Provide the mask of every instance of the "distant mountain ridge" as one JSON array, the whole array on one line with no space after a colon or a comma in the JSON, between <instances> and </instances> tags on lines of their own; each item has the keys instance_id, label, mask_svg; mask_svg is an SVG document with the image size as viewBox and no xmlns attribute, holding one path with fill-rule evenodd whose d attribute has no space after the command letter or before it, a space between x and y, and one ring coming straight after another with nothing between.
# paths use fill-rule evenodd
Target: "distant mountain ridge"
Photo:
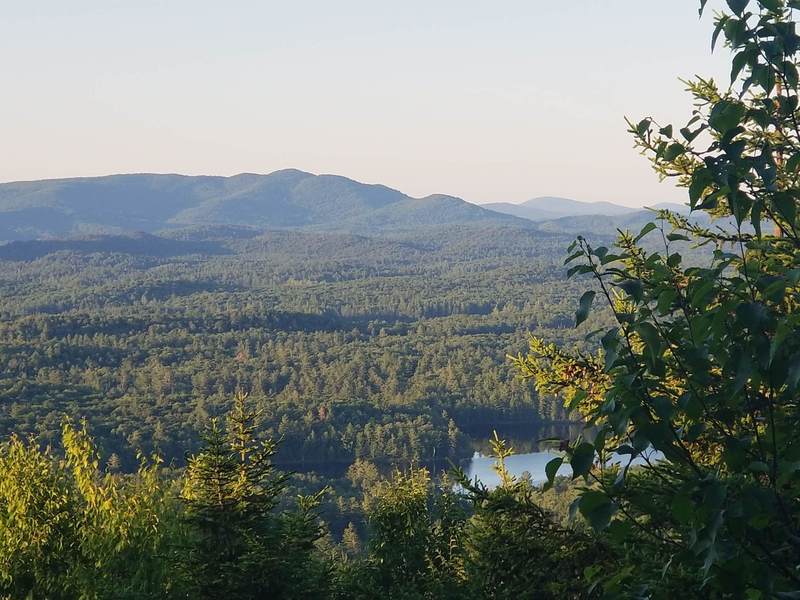
<instances>
[{"instance_id":1,"label":"distant mountain ridge","mask_svg":"<svg viewBox=\"0 0 800 600\"><path fill-rule=\"evenodd\" d=\"M153 233L193 228L208 228L238 237L250 231L277 230L302 230L373 234L455 226L499 226L529 229L572 229L572 223L554 224L560 219L576 218L581 228L588 214L633 219L640 210L605 202L588 203L565 198L549 197L535 198L521 204L501 203L479 205L451 196L438 194L418 199L383 185L363 183L336 175L317 175L294 169L286 169L264 175L247 173L230 176L191 176L172 174L134 174L19 182L0 184L0 242L41 239L60 239L96 235L125 235L137 231ZM657 206L680 210L686 209L674 204Z\"/></svg>"},{"instance_id":2,"label":"distant mountain ridge","mask_svg":"<svg viewBox=\"0 0 800 600\"><path fill-rule=\"evenodd\" d=\"M406 230L439 225L485 224L530 227L530 223L517 217L493 211L451 196L437 195L417 199L382 185L366 184L336 175L319 175L288 169L266 175L242 174L229 177L140 174L49 180L0 184L0 240L20 240L97 233L150 232L179 227L204 225L246 226L267 229L310 229L372 233L390 230Z\"/></svg>"},{"instance_id":3,"label":"distant mountain ridge","mask_svg":"<svg viewBox=\"0 0 800 600\"><path fill-rule=\"evenodd\" d=\"M642 208L635 208L619 205L609 202L585 202L559 197L537 197L522 203L516 204L506 202L483 204L482 206L491 210L538 222L549 221L566 217L577 217L593 215L608 216L614 216L631 215L642 211ZM681 204L661 203L653 206L653 208L663 208L675 211L683 212L688 209Z\"/></svg>"}]
</instances>

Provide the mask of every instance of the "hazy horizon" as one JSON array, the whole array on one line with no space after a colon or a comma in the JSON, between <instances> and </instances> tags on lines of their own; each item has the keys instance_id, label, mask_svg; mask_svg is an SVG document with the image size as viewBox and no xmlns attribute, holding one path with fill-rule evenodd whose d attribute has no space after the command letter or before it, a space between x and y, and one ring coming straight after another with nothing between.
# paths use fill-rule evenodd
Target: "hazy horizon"
<instances>
[{"instance_id":1,"label":"hazy horizon","mask_svg":"<svg viewBox=\"0 0 800 600\"><path fill-rule=\"evenodd\" d=\"M441 192L476 203L521 202L535 197L558 196L589 202L604 201L631 206L684 201L685 192L660 182L633 148L622 117L651 115L683 125L692 106L678 78L697 74L725 76L725 49L710 55L711 14L698 21L696 0L654 1L614 0L601 6L588 0L560 4L513 1L502 8L446 1L433 6L417 1L387 8L356 0L334 6L316 1L289 6L247 2L219 4L209 2L135 3L83 0L66 6L52 0L9 8L0 27L0 48L15 59L5 69L10 85L3 100L6 116L0 178L2 182L145 172L227 176L242 172L267 173L286 168L340 175L368 183L381 183L418 198Z\"/></svg>"},{"instance_id":2,"label":"hazy horizon","mask_svg":"<svg viewBox=\"0 0 800 600\"><path fill-rule=\"evenodd\" d=\"M27 183L42 181L52 181L74 179L89 179L120 176L149 175L156 175L190 177L222 177L229 178L244 175L256 175L265 176L275 172L267 173L240 172L229 175L205 174L188 175L184 173L166 172L157 173L153 172L107 173L109 174L82 176L51 178L40 180L24 180L0 181L0 185L6 184ZM603 204L611 201L597 200L587 200L580 198L573 198L555 194L547 194L514 200L486 201L478 201L468 198L456 196L460 199L479 206L485 206L498 203L517 204L523 204L527 201L545 199L552 199L576 201L588 204ZM322 175L343 177L368 185L385 185L380 182L360 181L340 173L316 173L303 169L298 169L291 166L277 171L292 170L305 172L315 175ZM423 196L411 196L412 198L423 199L427 196L442 195L454 196L444 191L439 191ZM659 204L659 202L645 202L641 206ZM403 189L391 187L398 192L406 193ZM629 206L620 202L610 202L623 206ZM672 203L682 203L680 199ZM635 209L639 206L631 206Z\"/></svg>"}]
</instances>

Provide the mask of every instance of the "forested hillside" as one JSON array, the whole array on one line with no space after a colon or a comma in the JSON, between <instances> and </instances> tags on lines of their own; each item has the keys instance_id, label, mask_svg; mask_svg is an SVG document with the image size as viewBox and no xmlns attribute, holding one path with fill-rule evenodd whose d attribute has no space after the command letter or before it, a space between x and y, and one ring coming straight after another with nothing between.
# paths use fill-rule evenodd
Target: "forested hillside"
<instances>
[{"instance_id":1,"label":"forested hillside","mask_svg":"<svg viewBox=\"0 0 800 600\"><path fill-rule=\"evenodd\" d=\"M153 174L136 174L7 183L0 184L0 241L96 234L114 234L179 228L183 226L212 225L254 226L269 229L310 229L367 233L459 225L500 225L527 227L531 224L524 219L485 209L452 196L434 195L417 199L382 185L371 185L334 175L315 175L292 168L265 175L245 173L230 177Z\"/></svg>"},{"instance_id":2,"label":"forested hillside","mask_svg":"<svg viewBox=\"0 0 800 600\"><path fill-rule=\"evenodd\" d=\"M383 235L273 230L219 218L164 232L11 242L0 253L0 598L331 599L524 599L786 600L800 597L800 150L798 0L727 0L728 10L716 14L713 38L733 51L730 88L699 77L687 82L694 113L684 128L646 118L628 121L629 132L658 175L686 188L692 216L662 211L643 224L636 213L609 239L609 223L577 217L572 226L454 221L445 227L395 228L393 192L382 189L358 202L377 202L365 214ZM541 441L552 449L543 485L508 468L515 450L495 432L489 440L498 486L467 477L456 461L475 449L465 430L510 421L529 426L579 418L579 431ZM458 205L446 198L431 200L443 219ZM317 467L343 464L337 475Z\"/></svg>"},{"instance_id":3,"label":"forested hillside","mask_svg":"<svg viewBox=\"0 0 800 600\"><path fill-rule=\"evenodd\" d=\"M556 337L568 345L582 337L569 330L575 284L566 282L562 262L568 237L513 228L448 228L435 233L376 238L341 234L255 231L213 227L178 230L167 238L144 235L99 237L74 241L15 242L0 248L0 374L0 428L2 432L35 433L42 441L56 442L62 416L87 418L106 458L114 453L125 469L134 468L136 451L157 452L180 465L185 452L196 448L205 420L225 410L236 389L248 390L263 410L261 427L268 435L282 438L281 459L293 464L370 459L423 459L471 456L472 450L460 430L512 421L531 423L568 418L558 401L538 396L510 370L506 356L524 350L529 330Z\"/></svg>"}]
</instances>

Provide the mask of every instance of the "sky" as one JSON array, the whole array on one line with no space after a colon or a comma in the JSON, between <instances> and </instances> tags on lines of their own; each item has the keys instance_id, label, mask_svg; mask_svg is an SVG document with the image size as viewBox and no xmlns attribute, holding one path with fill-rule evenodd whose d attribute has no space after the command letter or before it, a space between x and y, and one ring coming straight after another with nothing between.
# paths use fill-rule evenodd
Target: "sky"
<instances>
[{"instance_id":1,"label":"sky","mask_svg":"<svg viewBox=\"0 0 800 600\"><path fill-rule=\"evenodd\" d=\"M649 116L683 125L691 112L691 102L678 79L700 74L726 79L727 50L710 53L712 14L699 21L696 0L404 0L400 2L345 0L242 1L194 0L5 0L0 25L0 181L9 181L138 172L230 175L242 172L265 173L284 168L344 175L363 182L383 183L417 197L443 192L475 202L520 202L536 196L564 196L586 201L609 201L636 206L686 198L671 182L661 183L633 146L623 118Z\"/></svg>"}]
</instances>

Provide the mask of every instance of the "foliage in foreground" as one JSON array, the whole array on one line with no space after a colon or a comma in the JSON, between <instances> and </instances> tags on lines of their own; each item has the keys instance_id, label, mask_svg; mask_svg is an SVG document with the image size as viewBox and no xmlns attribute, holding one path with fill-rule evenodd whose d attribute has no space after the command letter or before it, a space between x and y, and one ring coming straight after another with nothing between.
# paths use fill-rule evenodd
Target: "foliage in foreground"
<instances>
[{"instance_id":1,"label":"foliage in foreground","mask_svg":"<svg viewBox=\"0 0 800 600\"><path fill-rule=\"evenodd\" d=\"M125 581L132 598L166 587L164 555L167 540L175 533L172 529L174 510L164 481L159 477L158 464L143 464L136 475L125 480L99 471L98 456L85 430L66 423L63 429L64 456L57 458L49 448L43 450L14 436L3 445L0 454L0 594L9 598L39 597L46 598L115 597L119 581Z\"/></svg>"},{"instance_id":2,"label":"foliage in foreground","mask_svg":"<svg viewBox=\"0 0 800 600\"><path fill-rule=\"evenodd\" d=\"M800 219L800 140L797 55L800 45L793 14L800 2L777 0L727 0L732 13L717 15L715 41L721 36L733 52L732 85L727 90L704 78L687 82L695 104L694 118L680 131L647 118L630 126L637 144L661 176L674 178L689 191L691 210L724 217L731 226L707 229L679 216L663 213L636 236L622 232L613 248L595 247L580 237L573 246L571 274L589 274L596 288L583 294L577 314L578 325L586 319L595 298L601 298L615 317L615 327L597 332L602 348L596 355L571 354L539 340L532 340L530 353L516 360L525 375L534 379L540 392L563 394L572 407L582 411L592 429L569 449L568 459L575 473L590 481L577 506L597 530L631 531L650 540L650 545L671 556L659 578L649 581L639 572L628 593L637 586L652 595L677 569L700 574L702 591L711 597L800 597L800 371ZM673 245L686 240L713 250L713 262L706 267L686 266ZM621 467L600 468L612 452L624 457ZM657 237L663 250L646 252L640 242ZM628 468L635 459L646 463L637 473ZM648 458L654 448L663 457Z\"/></svg>"},{"instance_id":3,"label":"foliage in foreground","mask_svg":"<svg viewBox=\"0 0 800 600\"><path fill-rule=\"evenodd\" d=\"M238 396L224 432L215 421L208 426L205 448L191 459L180 490L160 469L159 462L146 463L132 476L115 475L100 468L98 454L85 429L66 423L63 428L63 456L15 437L0 447L0 598L255 598L267 593L270 597L317 598L325 587L325 567L315 558L314 543L322 534L314 510L320 498L298 498L296 511L276 513L275 508L285 486L286 476L275 471L271 463L275 444L256 439L252 422L256 415L247 409L242 395Z\"/></svg>"},{"instance_id":4,"label":"foliage in foreground","mask_svg":"<svg viewBox=\"0 0 800 600\"><path fill-rule=\"evenodd\" d=\"M673 598L796 598L800 596L800 449L798 440L800 381L800 124L796 59L800 46L792 11L800 8L796 0L727 0L733 14L718 15L716 32L734 51L731 88L725 91L706 79L688 82L698 108L692 121L678 132L647 117L630 128L662 177L673 177L688 188L692 209L730 218L733 228L709 229L668 213L636 235L621 233L615 248L595 247L582 238L573 245L572 272L592 276L595 287L581 298L576 321L585 321L597 295L604 299L617 324L599 333L601 349L596 355L573 354L538 339L516 364L545 393L559 393L586 417L589 427L547 470L551 486L564 459L584 484L573 506L595 530L564 524L564 518L541 508L545 496L505 471L506 448L495 440L501 485L492 491L460 478L460 488L434 484L426 470L414 470L377 485L366 498L370 533L364 555L354 527L341 550L326 546L314 509L319 497L299 498L296 509L283 513L277 506L287 480L271 466L273 443L258 441L242 397L224 429L212 423L202 451L191 459L178 496L154 466L144 465L133 478L105 474L85 432L66 425L63 434L64 456L12 437L0 449L0 593L6 597L93 598L201 597L274 598ZM713 248L711 265L686 266L673 244L687 241ZM640 242L659 238L663 251L645 250ZM621 465L606 460L615 453Z\"/></svg>"},{"instance_id":5,"label":"foliage in foreground","mask_svg":"<svg viewBox=\"0 0 800 600\"><path fill-rule=\"evenodd\" d=\"M504 468L505 446L496 440L502 484L493 491L462 477L458 486L446 478L436 483L424 467L396 472L389 480L369 478L365 502L370 533L363 553L357 531L348 529L340 546L330 546L316 511L321 495L297 498L294 510L280 510L289 477L272 466L275 443L257 438L253 423L257 416L239 394L224 427L213 420L207 429L203 450L189 459L188 469L178 481L169 479L156 460L132 476L113 474L100 467L98 454L84 428L63 425L63 454L14 437L0 447L0 598L410 598L579 598L587 588L584 571L601 562L602 545L592 534L560 525L555 515L540 507L541 495L528 481L512 478Z\"/></svg>"}]
</instances>

